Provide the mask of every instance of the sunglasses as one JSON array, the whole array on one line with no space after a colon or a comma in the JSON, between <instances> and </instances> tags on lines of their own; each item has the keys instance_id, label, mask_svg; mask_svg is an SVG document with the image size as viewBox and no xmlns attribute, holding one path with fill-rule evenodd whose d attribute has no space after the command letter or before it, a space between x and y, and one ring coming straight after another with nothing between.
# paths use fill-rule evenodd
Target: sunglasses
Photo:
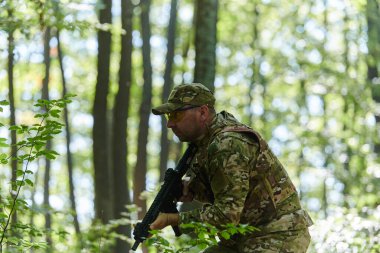
<instances>
[{"instance_id":1,"label":"sunglasses","mask_svg":"<svg viewBox=\"0 0 380 253\"><path fill-rule=\"evenodd\" d=\"M176 110L172 112L167 113L165 114L168 121L170 120L171 121L175 123L176 123L180 121L184 118L185 114L185 111L195 108L199 107L201 106L189 106L187 107L183 107Z\"/></svg>"}]
</instances>

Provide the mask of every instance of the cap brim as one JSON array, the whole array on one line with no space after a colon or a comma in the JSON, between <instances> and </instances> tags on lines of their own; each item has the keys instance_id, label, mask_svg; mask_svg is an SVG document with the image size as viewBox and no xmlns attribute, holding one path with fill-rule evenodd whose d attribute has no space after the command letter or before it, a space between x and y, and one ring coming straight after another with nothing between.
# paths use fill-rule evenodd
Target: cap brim
<instances>
[{"instance_id":1,"label":"cap brim","mask_svg":"<svg viewBox=\"0 0 380 253\"><path fill-rule=\"evenodd\" d=\"M160 115L164 114L169 113L178 109L182 107L183 106L182 104L170 103L166 103L154 108L152 108L152 113L156 115Z\"/></svg>"}]
</instances>

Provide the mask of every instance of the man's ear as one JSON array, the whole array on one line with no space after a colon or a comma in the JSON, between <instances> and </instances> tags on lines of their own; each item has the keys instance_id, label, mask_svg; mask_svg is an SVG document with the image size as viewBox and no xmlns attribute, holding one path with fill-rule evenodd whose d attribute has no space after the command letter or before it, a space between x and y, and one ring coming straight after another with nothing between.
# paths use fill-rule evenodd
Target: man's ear
<instances>
[{"instance_id":1,"label":"man's ear","mask_svg":"<svg viewBox=\"0 0 380 253\"><path fill-rule=\"evenodd\" d=\"M200 109L201 113L201 119L205 121L208 119L210 111L209 113L209 109L207 105L203 105L200 107L201 111Z\"/></svg>"}]
</instances>

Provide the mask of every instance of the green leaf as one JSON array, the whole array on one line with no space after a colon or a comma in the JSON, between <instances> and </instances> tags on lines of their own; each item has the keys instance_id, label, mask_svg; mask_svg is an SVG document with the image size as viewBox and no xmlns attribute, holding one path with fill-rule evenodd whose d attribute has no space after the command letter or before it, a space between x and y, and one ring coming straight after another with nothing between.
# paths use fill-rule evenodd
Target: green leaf
<instances>
[{"instance_id":1,"label":"green leaf","mask_svg":"<svg viewBox=\"0 0 380 253\"><path fill-rule=\"evenodd\" d=\"M199 232L201 233L198 233L198 238L201 239L205 239L206 235L207 234L203 232Z\"/></svg>"},{"instance_id":2,"label":"green leaf","mask_svg":"<svg viewBox=\"0 0 380 253\"><path fill-rule=\"evenodd\" d=\"M9 147L9 144L6 143L7 139L5 138L0 138L0 147Z\"/></svg>"},{"instance_id":3,"label":"green leaf","mask_svg":"<svg viewBox=\"0 0 380 253\"><path fill-rule=\"evenodd\" d=\"M22 127L15 125L11 126L9 128L10 131L22 129L20 128Z\"/></svg>"},{"instance_id":4,"label":"green leaf","mask_svg":"<svg viewBox=\"0 0 380 253\"><path fill-rule=\"evenodd\" d=\"M27 184L33 187L34 185L34 183L29 179L25 179L26 184Z\"/></svg>"},{"instance_id":5,"label":"green leaf","mask_svg":"<svg viewBox=\"0 0 380 253\"><path fill-rule=\"evenodd\" d=\"M2 212L0 212L0 219L3 219L8 218L8 215Z\"/></svg>"},{"instance_id":6,"label":"green leaf","mask_svg":"<svg viewBox=\"0 0 380 253\"><path fill-rule=\"evenodd\" d=\"M45 114L36 114L35 113L34 118L41 118L45 117Z\"/></svg>"},{"instance_id":7,"label":"green leaf","mask_svg":"<svg viewBox=\"0 0 380 253\"><path fill-rule=\"evenodd\" d=\"M59 117L60 110L56 109L55 109L53 110L52 110L49 112L51 116L52 115L53 117L57 117L58 116Z\"/></svg>"},{"instance_id":8,"label":"green leaf","mask_svg":"<svg viewBox=\"0 0 380 253\"><path fill-rule=\"evenodd\" d=\"M0 101L0 105L4 106L9 105L9 102L5 100L1 100L3 101Z\"/></svg>"},{"instance_id":9,"label":"green leaf","mask_svg":"<svg viewBox=\"0 0 380 253\"><path fill-rule=\"evenodd\" d=\"M226 231L222 231L220 234L223 238L227 240L230 239L230 234Z\"/></svg>"},{"instance_id":10,"label":"green leaf","mask_svg":"<svg viewBox=\"0 0 380 253\"><path fill-rule=\"evenodd\" d=\"M24 186L25 184L25 182L21 180L16 180L16 185L19 186Z\"/></svg>"},{"instance_id":11,"label":"green leaf","mask_svg":"<svg viewBox=\"0 0 380 253\"><path fill-rule=\"evenodd\" d=\"M17 170L16 173L17 177L23 176L24 175L24 171L22 170Z\"/></svg>"},{"instance_id":12,"label":"green leaf","mask_svg":"<svg viewBox=\"0 0 380 253\"><path fill-rule=\"evenodd\" d=\"M57 153L53 151L47 151L45 154L46 158L50 160L52 160L56 158Z\"/></svg>"}]
</instances>

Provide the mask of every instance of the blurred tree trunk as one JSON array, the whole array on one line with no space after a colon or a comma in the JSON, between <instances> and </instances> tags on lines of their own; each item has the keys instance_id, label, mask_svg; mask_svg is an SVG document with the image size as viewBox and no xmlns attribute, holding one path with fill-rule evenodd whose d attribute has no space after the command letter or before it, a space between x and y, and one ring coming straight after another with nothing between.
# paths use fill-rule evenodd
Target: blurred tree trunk
<instances>
[{"instance_id":1,"label":"blurred tree trunk","mask_svg":"<svg viewBox=\"0 0 380 253\"><path fill-rule=\"evenodd\" d=\"M45 163L44 186L44 198L43 202L45 211L45 228L47 232L46 235L46 241L48 245L45 252L52 252L52 240L50 230L51 232L51 223L52 225L51 216L51 209L49 201L50 195L50 186L49 188L51 163L49 159L45 157ZM50 49L51 29L48 25L44 30L44 57L45 75L43 79L42 92L42 99L49 100L49 90L50 68L50 61L51 63L50 54ZM46 150L51 150L52 146L52 141L47 139L46 146Z\"/></svg>"},{"instance_id":2,"label":"blurred tree trunk","mask_svg":"<svg viewBox=\"0 0 380 253\"><path fill-rule=\"evenodd\" d=\"M196 10L195 14L196 18L195 35L195 44L196 52L195 61L194 82L199 82L203 84L208 87L212 91L214 91L215 70L216 66L217 22L218 4L218 0L196 0Z\"/></svg>"},{"instance_id":3,"label":"blurred tree trunk","mask_svg":"<svg viewBox=\"0 0 380 253\"><path fill-rule=\"evenodd\" d=\"M35 224L35 210L37 210L39 208L37 203L36 202L35 198L37 190L34 186L31 190L31 201L30 210L31 210L29 218L29 224L32 226L36 225ZM38 185L40 180L40 170L37 170L34 175L34 185ZM35 235L32 233L30 233L30 242L33 242L34 240ZM38 169L40 166L40 160L36 160L37 166ZM35 252L34 249L31 249L30 252Z\"/></svg>"},{"instance_id":4,"label":"blurred tree trunk","mask_svg":"<svg viewBox=\"0 0 380 253\"><path fill-rule=\"evenodd\" d=\"M253 59L251 67L252 69L252 79L251 77L248 93L248 125L252 127L254 114L252 110L252 104L254 103L254 99L253 94L255 85L256 85L260 82L259 79L260 72L259 69L260 65L259 61L259 57L258 53L262 50L260 50L260 45L258 28L258 24L260 17L260 15L256 1L253 6L253 23L252 21L253 26L252 47L253 55Z\"/></svg>"},{"instance_id":5,"label":"blurred tree trunk","mask_svg":"<svg viewBox=\"0 0 380 253\"><path fill-rule=\"evenodd\" d=\"M322 209L325 219L328 215L328 209L329 205L328 198L328 193L327 180L330 176L329 165L332 161L331 152L326 153L326 157L323 166L325 169L325 174L323 182L322 193ZM324 30L324 34L322 46L326 48L328 33L329 26L328 21L328 0L323 0L324 8L323 16ZM322 94L323 108L323 129L328 129L328 107L326 98L327 94ZM322 150L326 150L329 145L329 139L328 132L322 132L321 134L322 146L321 144ZM326 52L324 49L321 53L322 57L321 63L323 64L326 57Z\"/></svg>"},{"instance_id":6,"label":"blurred tree trunk","mask_svg":"<svg viewBox=\"0 0 380 253\"><path fill-rule=\"evenodd\" d=\"M131 0L121 0L121 16L122 28L127 32L121 35L121 54L119 70L119 89L116 96L114 107L113 130L112 155L113 177L115 198L114 217L118 219L122 218L122 212L126 211L125 206L131 203L129 192L128 179L128 165L127 158L128 152L127 137L127 121L129 112L130 98L130 91L132 80L132 53L133 47L132 42L133 20L133 5ZM127 242L119 239L116 241L115 252L129 252L130 246ZM130 235L130 226L126 225L117 227L117 233L129 237Z\"/></svg>"},{"instance_id":7,"label":"blurred tree trunk","mask_svg":"<svg viewBox=\"0 0 380 253\"><path fill-rule=\"evenodd\" d=\"M150 9L150 0L143 0L140 2L141 8L141 31L143 44L142 48L143 68L143 73L144 83L143 87L142 100L140 105L139 114L140 119L138 137L137 161L134 173L134 202L137 206L141 207L140 218L146 213L146 201L141 199L140 200L140 195L146 188L147 158L147 146L149 123L149 119L151 107L152 91L152 70L150 54L151 53L150 40L151 34L149 17Z\"/></svg>"},{"instance_id":8,"label":"blurred tree trunk","mask_svg":"<svg viewBox=\"0 0 380 253\"><path fill-rule=\"evenodd\" d=\"M299 188L298 186L300 200L302 200L304 195L302 181L301 176L303 171L307 165L307 162L305 158L304 147L308 146L306 142L307 138L303 135L308 134L303 130L308 128L307 127L308 122L302 119L305 116L309 117L309 113L307 105L307 81L305 73L305 69L306 65L304 59L304 53L298 60L299 65L298 76L300 76L299 85L299 94L298 98L297 103L299 107L299 111L297 121L297 123L301 129L301 134L299 138L300 146L298 157L296 164L296 169L297 177L299 181ZM294 23L296 29L297 26L302 26L303 29L305 29L305 23L308 16L311 12L313 2L308 3L308 10L302 19ZM303 16L300 14L301 10L298 10L298 16ZM305 186L306 189L309 186Z\"/></svg>"},{"instance_id":9,"label":"blurred tree trunk","mask_svg":"<svg viewBox=\"0 0 380 253\"><path fill-rule=\"evenodd\" d=\"M380 79L379 75L380 53L380 6L378 1L374 0L367 0L367 7L366 9L368 37L367 44L368 48L367 63L367 81L371 88L372 93L372 97L378 108L380 106ZM374 148L374 152L379 155L380 151L380 110L375 111L376 128L377 130L375 143Z\"/></svg>"},{"instance_id":10,"label":"blurred tree trunk","mask_svg":"<svg viewBox=\"0 0 380 253\"><path fill-rule=\"evenodd\" d=\"M214 91L215 70L216 64L216 46L217 40L216 36L217 24L218 0L197 0L195 8L195 18L196 16L195 25L195 42L196 54L195 59L194 82L198 82L203 84L208 87L212 91ZM181 205L181 211L186 211L198 208L202 205L194 201L192 202L186 202Z\"/></svg>"},{"instance_id":11,"label":"blurred tree trunk","mask_svg":"<svg viewBox=\"0 0 380 253\"><path fill-rule=\"evenodd\" d=\"M351 167L351 160L354 153L349 143L349 139L352 133L353 128L352 123L356 121L356 102L350 91L348 94L341 94L346 96L344 100L343 114L348 116L343 119L343 133L345 133L343 138L342 143L346 143L346 147L344 160L342 166L343 166L342 175L339 179L344 184L343 193L343 198L344 196L343 204L346 208L350 208L348 195L349 196L351 192L351 185L353 185L356 180L352 179L356 177L352 174ZM350 30L349 23L349 15L345 9L344 24L345 27L343 32L344 34L344 45L343 62L345 66L346 73L350 73L351 65L349 58L350 50L349 42L350 44L349 37ZM350 115L351 111L353 111L354 115ZM347 83L350 83L350 80L347 80ZM353 106L353 110L350 110Z\"/></svg>"},{"instance_id":12,"label":"blurred tree trunk","mask_svg":"<svg viewBox=\"0 0 380 253\"><path fill-rule=\"evenodd\" d=\"M253 33L252 47L253 55L253 61L251 65L252 73L252 77L250 83L248 94L248 112L249 110L248 119L248 125L253 126L259 130L260 130L264 137L268 137L267 132L271 132L271 130L267 130L265 127L267 103L266 99L267 87L265 78L260 71L262 64L265 60L265 48L260 45L260 38L259 23L262 18L260 12L261 7L259 2L255 1L253 5L252 15ZM253 93L256 86L262 86L262 93L260 96L262 100L263 116L254 121L253 117L254 117L252 106L255 102L254 99L254 95ZM257 100L255 104L259 104Z\"/></svg>"},{"instance_id":13,"label":"blurred tree trunk","mask_svg":"<svg viewBox=\"0 0 380 253\"><path fill-rule=\"evenodd\" d=\"M111 33L107 31L98 30L98 58L97 69L98 73L95 94L93 110L94 123L93 124L93 150L94 172L95 194L95 217L101 220L104 224L113 218L113 203L112 172L109 165L109 143L107 111L107 97L109 89L110 62L111 48ZM104 8L99 11L99 22L102 24L112 24L112 15L111 11L112 5L112 1L103 1Z\"/></svg>"},{"instance_id":14,"label":"blurred tree trunk","mask_svg":"<svg viewBox=\"0 0 380 253\"><path fill-rule=\"evenodd\" d=\"M15 46L14 35L14 28L10 27L8 31L8 79L9 94L10 116L10 126L14 126L16 123L15 105L14 94L14 50ZM17 177L17 171L18 167L16 159L11 159L11 173L12 195L15 199L15 193L17 189L16 181ZM17 140L16 131L12 129L11 134L11 157L17 157ZM8 3L10 4L8 11L8 18L12 19L13 15L13 8L12 3ZM12 216L12 222L14 225L17 221L17 210L15 210Z\"/></svg>"},{"instance_id":15,"label":"blurred tree trunk","mask_svg":"<svg viewBox=\"0 0 380 253\"><path fill-rule=\"evenodd\" d=\"M164 83L162 97L162 103L166 102L169 96L170 92L172 88L172 69L174 57L175 49L175 41L177 13L177 0L171 0L171 4L169 24L167 34L167 43L166 66L164 76ZM160 164L160 181L163 181L167 165L169 155L170 143L168 139L168 130L166 126L167 122L166 117L161 117L161 141Z\"/></svg>"},{"instance_id":16,"label":"blurred tree trunk","mask_svg":"<svg viewBox=\"0 0 380 253\"><path fill-rule=\"evenodd\" d=\"M266 91L266 82L265 77L261 74L260 69L262 64L264 60L265 53L265 49L260 45L260 33L258 25L261 19L260 12L260 8L259 3L255 2L253 6L253 38L252 45L253 57L253 61L251 66L252 72L252 77L250 81L249 91L248 95L249 107L249 116L248 125L252 126L253 124L257 127L259 127L259 121L253 122L253 112L251 106L254 102L253 94L255 86L259 85L263 87L262 102L262 106L264 111L263 114L264 116L266 107L265 105ZM262 120L265 121L265 117L262 117Z\"/></svg>"},{"instance_id":17,"label":"blurred tree trunk","mask_svg":"<svg viewBox=\"0 0 380 253\"><path fill-rule=\"evenodd\" d=\"M296 171L297 173L297 177L299 181L299 188L298 186L300 200L301 199L302 201L303 195L303 189L302 184L301 175L306 165L305 157L304 152L304 147L306 146L305 139L302 135L299 141L300 141L301 145L298 158ZM306 113L307 111L307 100L306 79L302 76L300 82L300 86L299 90L300 94L298 104L301 109L301 112L303 109ZM298 124L302 127L300 128L306 129L307 125L307 123L301 120L301 114L300 112L298 120ZM302 70L302 64L301 62L300 66L301 72Z\"/></svg>"},{"instance_id":18,"label":"blurred tree trunk","mask_svg":"<svg viewBox=\"0 0 380 253\"><path fill-rule=\"evenodd\" d=\"M76 202L75 197L75 190L73 176L73 160L72 153L70 148L71 140L71 134L69 116L69 112L66 104L64 111L64 117L66 136L66 153L67 163L68 175L69 191L69 195L70 203L73 214L73 218L75 231L79 239L81 235L80 227L77 214ZM65 75L63 63L63 54L60 41L60 33L58 30L56 35L57 41L58 59L61 73L62 83L62 96L64 97L67 93L67 88Z\"/></svg>"}]
</instances>

